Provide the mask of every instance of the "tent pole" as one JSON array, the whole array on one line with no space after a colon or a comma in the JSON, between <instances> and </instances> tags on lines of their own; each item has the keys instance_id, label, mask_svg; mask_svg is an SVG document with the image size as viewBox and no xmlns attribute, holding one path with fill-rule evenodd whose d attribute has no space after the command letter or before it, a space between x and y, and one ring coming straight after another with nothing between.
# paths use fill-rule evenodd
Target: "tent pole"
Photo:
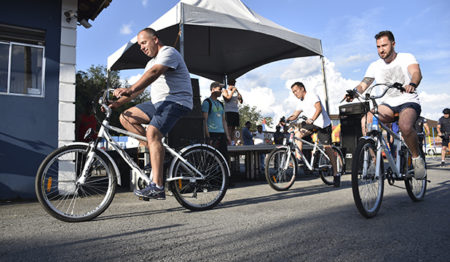
<instances>
[{"instance_id":1,"label":"tent pole","mask_svg":"<svg viewBox=\"0 0 450 262\"><path fill-rule=\"evenodd\" d=\"M329 111L328 94L327 84L326 80L325 65L324 56L320 56L321 60L322 67L323 81L324 85L325 101L326 110L329 115L332 113Z\"/></svg>"},{"instance_id":2,"label":"tent pole","mask_svg":"<svg viewBox=\"0 0 450 262\"><path fill-rule=\"evenodd\" d=\"M184 10L183 3L180 3L180 34L181 32L180 41L180 53L184 60Z\"/></svg>"}]
</instances>

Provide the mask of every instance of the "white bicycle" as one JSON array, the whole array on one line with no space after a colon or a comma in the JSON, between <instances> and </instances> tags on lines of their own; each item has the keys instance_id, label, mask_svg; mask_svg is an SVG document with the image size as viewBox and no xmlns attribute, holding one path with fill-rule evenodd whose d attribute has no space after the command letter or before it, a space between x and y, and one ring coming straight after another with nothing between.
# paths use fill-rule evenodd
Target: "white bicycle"
<instances>
[{"instance_id":1,"label":"white bicycle","mask_svg":"<svg viewBox=\"0 0 450 262\"><path fill-rule=\"evenodd\" d=\"M43 161L38 170L35 183L37 197L40 203L49 214L60 220L68 222L78 222L90 220L96 217L106 210L114 198L117 184L121 186L121 178L119 170L113 158L106 152L98 147L99 141L104 138L138 176L144 186L152 180L112 138L109 132L111 130L147 142L147 138L110 125L109 121L112 111L107 105L109 89L105 89L97 103L104 109L106 116L102 122L97 139L89 143L76 142L59 148L48 155ZM172 158L166 180L174 196L182 206L193 211L198 211L210 209L216 206L226 194L230 172L227 162L221 153L214 148L206 144L195 144L185 147L178 152L168 146L163 139L163 145ZM89 129L84 137L90 136L93 130Z\"/></svg>"}]
</instances>

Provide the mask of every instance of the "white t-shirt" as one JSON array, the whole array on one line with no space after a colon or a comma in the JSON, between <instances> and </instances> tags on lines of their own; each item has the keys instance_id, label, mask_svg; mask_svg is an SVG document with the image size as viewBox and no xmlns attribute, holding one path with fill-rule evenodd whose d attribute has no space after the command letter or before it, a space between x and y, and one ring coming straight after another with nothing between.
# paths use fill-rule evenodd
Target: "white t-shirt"
<instances>
[{"instance_id":1,"label":"white t-shirt","mask_svg":"<svg viewBox=\"0 0 450 262\"><path fill-rule=\"evenodd\" d=\"M265 144L265 140L264 140L265 138L264 133L255 132L254 137L254 145L260 145Z\"/></svg>"},{"instance_id":2,"label":"white t-shirt","mask_svg":"<svg viewBox=\"0 0 450 262\"><path fill-rule=\"evenodd\" d=\"M304 115L308 118L312 118L314 115L316 111L315 104L316 102L320 102L322 110L318 117L313 123L313 125L323 128L329 126L331 123L330 119L318 95L313 92L309 91L307 91L305 95L303 100L299 100L299 102L297 105L296 111L302 111Z\"/></svg>"},{"instance_id":3,"label":"white t-shirt","mask_svg":"<svg viewBox=\"0 0 450 262\"><path fill-rule=\"evenodd\" d=\"M151 100L153 104L164 101L171 101L182 105L191 109L193 108L193 96L190 75L185 63L180 54L174 47L164 46L159 51L156 57L155 57L148 62L146 66L145 71L149 70L153 65L160 64L169 67L168 70L152 83L150 87Z\"/></svg>"},{"instance_id":4,"label":"white t-shirt","mask_svg":"<svg viewBox=\"0 0 450 262\"><path fill-rule=\"evenodd\" d=\"M412 54L406 53L397 53L397 56L391 63L387 64L383 59L379 59L375 62L371 63L366 72L365 77L374 78L376 83L387 83L392 84L397 82L403 85L408 85L411 81L411 76L408 71L408 66L412 64L419 64L415 58ZM403 93L399 90L395 89L390 89L385 95L382 99L382 102L389 105L393 107L398 106L405 103L411 102L420 104L418 94L414 93Z\"/></svg>"},{"instance_id":5,"label":"white t-shirt","mask_svg":"<svg viewBox=\"0 0 450 262\"><path fill-rule=\"evenodd\" d=\"M238 97L238 93L239 92L235 91L232 96L230 100L227 103L225 100L225 112L239 112L238 102L239 103ZM227 88L226 90L228 93L229 94L232 92Z\"/></svg>"}]
</instances>

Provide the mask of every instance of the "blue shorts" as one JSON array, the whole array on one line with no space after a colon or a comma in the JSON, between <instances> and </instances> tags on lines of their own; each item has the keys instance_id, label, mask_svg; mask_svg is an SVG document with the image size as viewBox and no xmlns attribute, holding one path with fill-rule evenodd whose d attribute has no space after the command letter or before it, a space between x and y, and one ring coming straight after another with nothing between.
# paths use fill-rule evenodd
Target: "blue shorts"
<instances>
[{"instance_id":1,"label":"blue shorts","mask_svg":"<svg viewBox=\"0 0 450 262\"><path fill-rule=\"evenodd\" d=\"M165 136L174 126L178 120L189 112L190 110L189 108L181 105L174 102L167 101L159 102L155 104L149 101L148 101L135 106L146 114L151 119L149 124L155 127Z\"/></svg>"}]
</instances>

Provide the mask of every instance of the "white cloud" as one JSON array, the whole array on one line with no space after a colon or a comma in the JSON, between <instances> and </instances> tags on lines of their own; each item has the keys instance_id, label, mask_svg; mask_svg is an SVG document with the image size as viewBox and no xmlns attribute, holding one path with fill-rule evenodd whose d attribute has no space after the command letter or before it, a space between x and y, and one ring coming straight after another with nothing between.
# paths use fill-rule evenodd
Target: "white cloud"
<instances>
[{"instance_id":1,"label":"white cloud","mask_svg":"<svg viewBox=\"0 0 450 262\"><path fill-rule=\"evenodd\" d=\"M442 115L442 110L447 107L448 107L450 99L450 94L446 93L434 94L429 93L425 91L421 91L423 92L419 92L419 98L421 102L422 111L422 115L427 118L429 119L438 120Z\"/></svg>"},{"instance_id":2,"label":"white cloud","mask_svg":"<svg viewBox=\"0 0 450 262\"><path fill-rule=\"evenodd\" d=\"M344 63L348 63L350 64L355 63L366 62L372 60L372 55L368 54L365 55L359 54L355 55L352 55L348 57L344 60Z\"/></svg>"},{"instance_id":3,"label":"white cloud","mask_svg":"<svg viewBox=\"0 0 450 262\"><path fill-rule=\"evenodd\" d=\"M132 85L138 80L142 77L142 74L139 74L135 75L128 77L124 78L126 79L121 78L120 80L122 84L123 85L128 86Z\"/></svg>"},{"instance_id":4,"label":"white cloud","mask_svg":"<svg viewBox=\"0 0 450 262\"><path fill-rule=\"evenodd\" d=\"M120 29L120 34L124 35L128 35L132 33L131 27L133 23L134 22L131 22L127 24L122 24L121 28Z\"/></svg>"},{"instance_id":5,"label":"white cloud","mask_svg":"<svg viewBox=\"0 0 450 262\"><path fill-rule=\"evenodd\" d=\"M294 78L300 76L298 75L307 76L315 74L321 70L321 63L319 58L317 57L307 57L305 58L296 58L282 74L281 79L285 80Z\"/></svg>"},{"instance_id":6,"label":"white cloud","mask_svg":"<svg viewBox=\"0 0 450 262\"><path fill-rule=\"evenodd\" d=\"M297 81L301 81L305 84L307 91L312 91L318 94L323 102L325 101L325 93L320 59L316 58L306 58L302 59L293 59L290 64L286 64L278 78L274 80L275 76L268 77L263 70L255 70L241 77L237 81L237 86L242 95L245 103L252 107L254 106L260 111L263 116L271 116L275 125L282 116L288 116L295 111L298 100L292 93L290 88L292 84ZM347 89L352 89L361 81L352 79L344 78L341 73L337 70L335 63L325 58L325 65L327 81L328 97L330 114L338 114L340 102L344 96ZM422 115L427 118L437 120L442 114L442 109L447 105L450 100L450 94L446 92L442 94L428 92L428 90L435 90L426 87L431 84L422 83L419 89L424 90L419 93L422 106ZM212 80L197 76L191 76L199 79L200 93L202 101L210 95L210 91L209 87ZM141 73L127 78L128 84L134 84L142 75ZM279 85L274 85L274 83L279 83Z\"/></svg>"}]
</instances>

